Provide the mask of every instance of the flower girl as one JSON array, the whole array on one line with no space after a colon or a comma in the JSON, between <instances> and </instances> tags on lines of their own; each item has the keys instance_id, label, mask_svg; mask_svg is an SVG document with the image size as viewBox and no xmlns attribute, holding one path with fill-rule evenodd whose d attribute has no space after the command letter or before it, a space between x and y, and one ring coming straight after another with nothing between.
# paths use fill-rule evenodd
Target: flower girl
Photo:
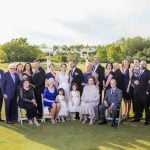
<instances>
[{"instance_id":1,"label":"flower girl","mask_svg":"<svg viewBox=\"0 0 150 150\"><path fill-rule=\"evenodd\" d=\"M66 102L65 93L63 88L59 88L58 90L58 94L56 98L56 102L60 103L61 107L59 113L58 114L58 118L63 122L65 122L65 118L67 115L67 106Z\"/></svg>"},{"instance_id":2,"label":"flower girl","mask_svg":"<svg viewBox=\"0 0 150 150\"><path fill-rule=\"evenodd\" d=\"M72 84L70 95L69 104L70 115L72 120L76 120L75 117L76 117L76 113L79 112L80 102L80 93L77 89L77 84L73 83L75 84Z\"/></svg>"}]
</instances>

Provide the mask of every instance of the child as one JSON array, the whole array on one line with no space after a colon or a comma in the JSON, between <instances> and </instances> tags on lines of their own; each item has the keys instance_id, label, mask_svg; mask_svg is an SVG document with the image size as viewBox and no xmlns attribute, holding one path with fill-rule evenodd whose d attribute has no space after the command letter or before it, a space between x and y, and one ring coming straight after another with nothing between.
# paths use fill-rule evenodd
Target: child
<instances>
[{"instance_id":1,"label":"child","mask_svg":"<svg viewBox=\"0 0 150 150\"><path fill-rule=\"evenodd\" d=\"M73 83L75 84L72 84L70 95L69 103L69 107L71 118L72 120L76 120L75 117L76 117L76 113L79 112L80 100L80 93L77 89L77 84Z\"/></svg>"},{"instance_id":2,"label":"child","mask_svg":"<svg viewBox=\"0 0 150 150\"><path fill-rule=\"evenodd\" d=\"M67 107L66 102L65 93L63 88L59 88L61 89L58 89L58 94L56 98L56 102L60 103L61 105L60 111L59 111L58 115L62 121L63 122L65 122L64 116L65 118L67 115Z\"/></svg>"}]
</instances>

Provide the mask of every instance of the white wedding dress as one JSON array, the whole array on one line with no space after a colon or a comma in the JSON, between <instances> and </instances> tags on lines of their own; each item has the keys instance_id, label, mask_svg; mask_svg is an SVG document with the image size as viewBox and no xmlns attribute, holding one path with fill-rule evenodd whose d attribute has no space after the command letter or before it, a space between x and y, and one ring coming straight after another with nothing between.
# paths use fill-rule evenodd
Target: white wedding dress
<instances>
[{"instance_id":1,"label":"white wedding dress","mask_svg":"<svg viewBox=\"0 0 150 150\"><path fill-rule=\"evenodd\" d=\"M58 75L58 89L61 88L63 88L65 92L65 95L67 104L68 106L69 98L70 87L69 84L69 74L67 72L63 74L64 73L59 72Z\"/></svg>"}]
</instances>

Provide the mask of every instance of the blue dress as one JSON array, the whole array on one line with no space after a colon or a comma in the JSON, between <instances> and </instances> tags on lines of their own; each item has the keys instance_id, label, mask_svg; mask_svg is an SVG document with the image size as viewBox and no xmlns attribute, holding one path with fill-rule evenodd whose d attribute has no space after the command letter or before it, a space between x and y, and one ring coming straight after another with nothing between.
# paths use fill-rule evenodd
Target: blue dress
<instances>
[{"instance_id":1,"label":"blue dress","mask_svg":"<svg viewBox=\"0 0 150 150\"><path fill-rule=\"evenodd\" d=\"M92 77L92 73L84 73L83 76L83 81L84 85L87 85L88 83L88 79L91 75Z\"/></svg>"},{"instance_id":2,"label":"blue dress","mask_svg":"<svg viewBox=\"0 0 150 150\"><path fill-rule=\"evenodd\" d=\"M54 78L55 80L55 76L50 72L46 74L46 79Z\"/></svg>"},{"instance_id":3,"label":"blue dress","mask_svg":"<svg viewBox=\"0 0 150 150\"><path fill-rule=\"evenodd\" d=\"M45 87L43 98L45 98L49 100L51 100L51 102L44 101L44 106L46 106L50 108L52 108L52 105L55 101L57 94L57 90L55 86L54 88L54 92L53 93L48 90L50 89L46 88Z\"/></svg>"}]
</instances>

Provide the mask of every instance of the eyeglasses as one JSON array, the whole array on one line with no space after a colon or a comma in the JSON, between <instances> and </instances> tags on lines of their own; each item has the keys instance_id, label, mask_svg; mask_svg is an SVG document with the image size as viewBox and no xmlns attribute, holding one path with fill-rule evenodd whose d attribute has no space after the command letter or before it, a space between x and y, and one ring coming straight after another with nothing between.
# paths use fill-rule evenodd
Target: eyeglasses
<instances>
[{"instance_id":1,"label":"eyeglasses","mask_svg":"<svg viewBox=\"0 0 150 150\"><path fill-rule=\"evenodd\" d=\"M15 68L9 68L13 70L13 69L17 69Z\"/></svg>"}]
</instances>

